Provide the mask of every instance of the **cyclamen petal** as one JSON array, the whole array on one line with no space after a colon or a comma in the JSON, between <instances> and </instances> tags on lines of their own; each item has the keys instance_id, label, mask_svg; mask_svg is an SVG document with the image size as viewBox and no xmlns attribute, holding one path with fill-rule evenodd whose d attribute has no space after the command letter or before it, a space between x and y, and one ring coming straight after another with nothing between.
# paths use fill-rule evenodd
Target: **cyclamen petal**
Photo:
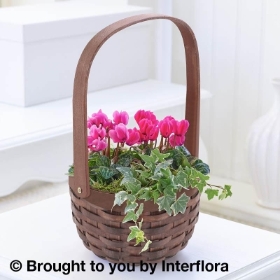
<instances>
[{"instance_id":1,"label":"cyclamen petal","mask_svg":"<svg viewBox=\"0 0 280 280\"><path fill-rule=\"evenodd\" d=\"M126 125L128 124L129 116L127 112L123 111L124 112L120 111L122 112L115 111L113 114L113 120L115 124L117 124L124 123L122 124Z\"/></svg>"},{"instance_id":2,"label":"cyclamen petal","mask_svg":"<svg viewBox=\"0 0 280 280\"><path fill-rule=\"evenodd\" d=\"M161 121L159 123L160 132L163 137L168 138L174 131L174 127L173 123L174 119L173 118L171 119L167 117L165 118Z\"/></svg>"},{"instance_id":3,"label":"cyclamen petal","mask_svg":"<svg viewBox=\"0 0 280 280\"><path fill-rule=\"evenodd\" d=\"M92 124L95 124L98 128L101 124L104 127L106 127L109 122L110 122L106 114L103 113L101 109L96 113L93 113L91 118Z\"/></svg>"},{"instance_id":4,"label":"cyclamen petal","mask_svg":"<svg viewBox=\"0 0 280 280\"><path fill-rule=\"evenodd\" d=\"M139 125L139 124L142 119L146 119L150 120L153 124L158 124L158 119L157 121L156 117L153 112L149 111L142 110L138 110L135 115L134 117L138 125Z\"/></svg>"},{"instance_id":5,"label":"cyclamen petal","mask_svg":"<svg viewBox=\"0 0 280 280\"><path fill-rule=\"evenodd\" d=\"M169 142L172 147L180 146L184 144L185 140L185 136L184 135L182 136L177 135L173 134L169 137Z\"/></svg>"},{"instance_id":6,"label":"cyclamen petal","mask_svg":"<svg viewBox=\"0 0 280 280\"><path fill-rule=\"evenodd\" d=\"M123 124L121 123L117 125L116 124L115 128L109 131L109 135L115 144L116 143L125 143L128 137L128 132L126 126Z\"/></svg>"},{"instance_id":7,"label":"cyclamen petal","mask_svg":"<svg viewBox=\"0 0 280 280\"><path fill-rule=\"evenodd\" d=\"M90 150L95 151L101 151L106 149L107 145L107 144L104 140L98 139L94 139L96 140L93 140L90 146L89 145Z\"/></svg>"},{"instance_id":8,"label":"cyclamen petal","mask_svg":"<svg viewBox=\"0 0 280 280\"><path fill-rule=\"evenodd\" d=\"M138 130L135 128L133 129L128 129L128 139L126 140L126 144L130 146L131 146L139 142L140 138L140 134Z\"/></svg>"},{"instance_id":9,"label":"cyclamen petal","mask_svg":"<svg viewBox=\"0 0 280 280\"><path fill-rule=\"evenodd\" d=\"M95 139L99 138L98 137L102 139L106 136L106 132L105 128L101 127L103 128L99 128L95 125L92 125L90 129L90 136L91 136Z\"/></svg>"},{"instance_id":10,"label":"cyclamen petal","mask_svg":"<svg viewBox=\"0 0 280 280\"><path fill-rule=\"evenodd\" d=\"M151 140L152 141L156 140L158 136L159 130L158 126L154 124L151 120L145 118L139 121L139 129L141 141L147 141Z\"/></svg>"},{"instance_id":11,"label":"cyclamen petal","mask_svg":"<svg viewBox=\"0 0 280 280\"><path fill-rule=\"evenodd\" d=\"M175 129L174 132L176 135L180 135L181 136L185 135L187 131L189 126L189 122L186 120L182 120L180 121L176 121Z\"/></svg>"},{"instance_id":12,"label":"cyclamen petal","mask_svg":"<svg viewBox=\"0 0 280 280\"><path fill-rule=\"evenodd\" d=\"M153 141L157 139L159 132L159 127L155 126L151 127L153 128L149 127L149 128L147 132L148 132L148 135L149 139L147 139Z\"/></svg>"}]
</instances>

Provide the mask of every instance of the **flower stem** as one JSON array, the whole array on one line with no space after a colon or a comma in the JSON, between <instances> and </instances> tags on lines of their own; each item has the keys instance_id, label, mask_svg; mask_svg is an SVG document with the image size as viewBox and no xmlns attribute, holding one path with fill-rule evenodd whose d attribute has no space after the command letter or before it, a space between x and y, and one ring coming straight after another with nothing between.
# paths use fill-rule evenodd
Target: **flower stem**
<instances>
[{"instance_id":1,"label":"flower stem","mask_svg":"<svg viewBox=\"0 0 280 280\"><path fill-rule=\"evenodd\" d=\"M208 186L212 188L213 187L215 187L223 190L224 188L220 186L214 185L207 183Z\"/></svg>"},{"instance_id":2,"label":"flower stem","mask_svg":"<svg viewBox=\"0 0 280 280\"><path fill-rule=\"evenodd\" d=\"M110 138L108 135L108 140L107 144L108 144L106 152L106 156L110 159Z\"/></svg>"}]
</instances>

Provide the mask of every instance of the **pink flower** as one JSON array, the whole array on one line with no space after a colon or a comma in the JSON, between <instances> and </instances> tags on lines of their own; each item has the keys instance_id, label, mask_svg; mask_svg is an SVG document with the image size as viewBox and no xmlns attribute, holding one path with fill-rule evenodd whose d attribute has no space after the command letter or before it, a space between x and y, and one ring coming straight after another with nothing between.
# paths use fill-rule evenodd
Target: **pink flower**
<instances>
[{"instance_id":1,"label":"pink flower","mask_svg":"<svg viewBox=\"0 0 280 280\"><path fill-rule=\"evenodd\" d=\"M88 127L91 122L92 126L94 123L98 128L101 124L101 126L106 127L110 122L106 114L103 113L101 109L96 113L93 113L91 118L89 118L88 123Z\"/></svg>"},{"instance_id":2,"label":"pink flower","mask_svg":"<svg viewBox=\"0 0 280 280\"><path fill-rule=\"evenodd\" d=\"M169 142L172 147L179 146L183 145L185 141L185 135L182 136L173 134L169 137Z\"/></svg>"},{"instance_id":3,"label":"pink flower","mask_svg":"<svg viewBox=\"0 0 280 280\"><path fill-rule=\"evenodd\" d=\"M187 131L189 126L189 122L187 120L184 120L180 121L173 121L174 129L174 133L177 135L181 136L185 136L185 135Z\"/></svg>"},{"instance_id":4,"label":"pink flower","mask_svg":"<svg viewBox=\"0 0 280 280\"><path fill-rule=\"evenodd\" d=\"M99 128L95 125L92 125L90 129L90 136L91 136L95 139L99 138L102 139L106 136L106 132L105 128L101 127L103 128Z\"/></svg>"},{"instance_id":5,"label":"pink flower","mask_svg":"<svg viewBox=\"0 0 280 280\"><path fill-rule=\"evenodd\" d=\"M155 115L151 111L139 110L138 110L135 115L134 117L138 125L139 125L139 124L142 119L146 119L150 120L153 124L158 124L158 120L157 120Z\"/></svg>"},{"instance_id":6,"label":"pink flower","mask_svg":"<svg viewBox=\"0 0 280 280\"><path fill-rule=\"evenodd\" d=\"M88 148L93 151L101 151L105 149L106 149L107 145L107 143L103 140L99 139L101 138L93 139L93 137L92 136L88 136Z\"/></svg>"},{"instance_id":7,"label":"pink flower","mask_svg":"<svg viewBox=\"0 0 280 280\"><path fill-rule=\"evenodd\" d=\"M124 111L119 113L120 112L116 111L113 114L113 120L115 124L117 124L124 123L122 124L127 125L128 123L129 118L128 113Z\"/></svg>"},{"instance_id":8,"label":"pink flower","mask_svg":"<svg viewBox=\"0 0 280 280\"><path fill-rule=\"evenodd\" d=\"M138 130L135 128L131 129L128 129L128 139L126 140L126 144L130 146L131 146L139 142L140 138L140 134Z\"/></svg>"},{"instance_id":9,"label":"pink flower","mask_svg":"<svg viewBox=\"0 0 280 280\"><path fill-rule=\"evenodd\" d=\"M158 136L159 130L158 126L156 126L151 120L144 118L146 119L142 119L139 121L140 135L141 141L147 141L152 140L152 141L156 140Z\"/></svg>"},{"instance_id":10,"label":"pink flower","mask_svg":"<svg viewBox=\"0 0 280 280\"><path fill-rule=\"evenodd\" d=\"M126 126L123 124L121 123L117 125L113 129L109 131L109 135L115 144L116 143L125 143L128 138L128 132Z\"/></svg>"},{"instance_id":11,"label":"pink flower","mask_svg":"<svg viewBox=\"0 0 280 280\"><path fill-rule=\"evenodd\" d=\"M174 118L170 117L168 117L164 118L161 122L160 120L159 125L160 132L163 137L168 138L174 131Z\"/></svg>"}]
</instances>

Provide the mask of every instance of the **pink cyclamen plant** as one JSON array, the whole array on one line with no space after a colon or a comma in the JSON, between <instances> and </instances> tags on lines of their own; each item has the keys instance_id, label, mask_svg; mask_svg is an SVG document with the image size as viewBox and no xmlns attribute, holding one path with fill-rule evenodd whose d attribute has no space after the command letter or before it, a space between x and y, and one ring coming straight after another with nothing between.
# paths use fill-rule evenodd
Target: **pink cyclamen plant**
<instances>
[{"instance_id":1,"label":"pink cyclamen plant","mask_svg":"<svg viewBox=\"0 0 280 280\"><path fill-rule=\"evenodd\" d=\"M152 147L156 147L158 137L160 136L159 150L161 151L170 147L180 146L184 144L185 140L185 136L189 126L189 122L186 120L179 121L170 116L165 117L163 120L159 121L152 111L138 110L134 116L139 128L129 128L127 127L129 119L128 113L124 111L115 111L113 114L113 118L111 121L106 114L99 110L98 112L93 114L87 121L87 125L89 129L88 144L89 151L103 152L103 154L110 155L110 140L117 144L117 148L122 147L126 145L130 147L143 144Z\"/></svg>"}]
</instances>

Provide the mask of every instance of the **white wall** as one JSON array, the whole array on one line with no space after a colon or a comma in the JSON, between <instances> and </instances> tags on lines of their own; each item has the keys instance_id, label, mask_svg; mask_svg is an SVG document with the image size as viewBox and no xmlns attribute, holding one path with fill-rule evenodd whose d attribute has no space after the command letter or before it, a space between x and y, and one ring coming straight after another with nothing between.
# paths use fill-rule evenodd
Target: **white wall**
<instances>
[{"instance_id":1,"label":"white wall","mask_svg":"<svg viewBox=\"0 0 280 280\"><path fill-rule=\"evenodd\" d=\"M266 112L272 104L274 99L274 92L270 82L272 78L280 75L280 0L173 0L173 16L178 17L186 21L193 29L197 38L200 55L201 73L201 85L215 95L209 105L203 105L201 112L201 133L209 153L209 162L211 166L211 173L217 175L250 183L246 157L246 139L251 123ZM182 40L178 31L174 26L173 33L172 81L185 84L185 67ZM133 4L141 4L144 0L128 0ZM154 5L159 2L155 1L146 1L146 5Z\"/></svg>"},{"instance_id":2,"label":"white wall","mask_svg":"<svg viewBox=\"0 0 280 280\"><path fill-rule=\"evenodd\" d=\"M273 77L280 76L280 19L280 1L274 0L194 0L186 2L174 1L174 15L186 20L191 24L197 37L200 54L201 66L201 85L213 93L214 97L208 110L203 111L203 118L208 120L208 127L202 131L204 140L209 152L210 163L213 174L244 181L250 181L247 167L246 154L246 139L249 128L253 121L267 111L272 105L274 94L270 81ZM184 83L184 63L181 59L183 51L179 38L175 33L174 38L174 54L173 81Z\"/></svg>"},{"instance_id":3,"label":"white wall","mask_svg":"<svg viewBox=\"0 0 280 280\"><path fill-rule=\"evenodd\" d=\"M0 0L0 6L5 7L10 6L25 5L32 4L49 3L61 1L70 1L68 0ZM127 0L70 0L73 1L81 1L79 2L85 1L89 1L93 3L105 5L123 5L127 4Z\"/></svg>"}]
</instances>

